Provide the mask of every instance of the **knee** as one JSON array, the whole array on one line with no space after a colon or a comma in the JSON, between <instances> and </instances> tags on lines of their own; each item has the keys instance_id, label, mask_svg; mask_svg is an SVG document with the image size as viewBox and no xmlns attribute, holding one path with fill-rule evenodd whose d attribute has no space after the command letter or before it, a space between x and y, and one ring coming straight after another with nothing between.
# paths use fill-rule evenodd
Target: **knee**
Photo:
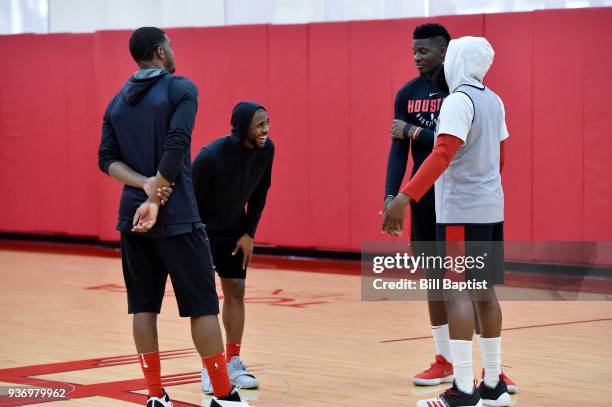
<instances>
[{"instance_id":1,"label":"knee","mask_svg":"<svg viewBox=\"0 0 612 407\"><path fill-rule=\"evenodd\" d=\"M471 290L470 293L471 298L478 308L483 307L483 308L498 307L498 302L495 291L492 286L484 290Z\"/></svg>"},{"instance_id":2,"label":"knee","mask_svg":"<svg viewBox=\"0 0 612 407\"><path fill-rule=\"evenodd\" d=\"M245 293L245 289L244 284L236 283L238 284L226 284L223 288L224 300L231 302L240 302L240 303L244 301Z\"/></svg>"}]
</instances>

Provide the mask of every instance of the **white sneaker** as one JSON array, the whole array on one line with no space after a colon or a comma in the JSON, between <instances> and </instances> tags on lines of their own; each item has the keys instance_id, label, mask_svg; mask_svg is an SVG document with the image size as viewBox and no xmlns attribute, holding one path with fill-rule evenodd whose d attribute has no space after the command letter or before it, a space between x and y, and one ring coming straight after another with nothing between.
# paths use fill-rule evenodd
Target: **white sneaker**
<instances>
[{"instance_id":1,"label":"white sneaker","mask_svg":"<svg viewBox=\"0 0 612 407\"><path fill-rule=\"evenodd\" d=\"M201 381L202 391L203 393L208 395L213 394L213 390L211 381L206 368L203 368L201 372Z\"/></svg>"},{"instance_id":2,"label":"white sneaker","mask_svg":"<svg viewBox=\"0 0 612 407\"><path fill-rule=\"evenodd\" d=\"M164 389L164 394L161 398L155 397L149 397L147 403L147 407L173 407L173 403L170 401L169 397L165 391Z\"/></svg>"},{"instance_id":3,"label":"white sneaker","mask_svg":"<svg viewBox=\"0 0 612 407\"><path fill-rule=\"evenodd\" d=\"M254 407L246 402L242 401L237 388L234 388L226 400L220 400L214 396L211 402L210 407Z\"/></svg>"},{"instance_id":4,"label":"white sneaker","mask_svg":"<svg viewBox=\"0 0 612 407\"><path fill-rule=\"evenodd\" d=\"M233 356L227 366L228 373L230 381L233 386L237 386L243 389L254 389L259 387L259 383L255 376L247 371L247 368L238 356Z\"/></svg>"}]
</instances>

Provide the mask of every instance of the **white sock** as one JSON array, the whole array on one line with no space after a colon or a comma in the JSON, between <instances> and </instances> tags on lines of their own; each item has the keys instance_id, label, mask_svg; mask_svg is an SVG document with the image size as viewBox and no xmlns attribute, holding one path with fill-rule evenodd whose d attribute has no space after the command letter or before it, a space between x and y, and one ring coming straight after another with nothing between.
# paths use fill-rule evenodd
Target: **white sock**
<instances>
[{"instance_id":1,"label":"white sock","mask_svg":"<svg viewBox=\"0 0 612 407\"><path fill-rule=\"evenodd\" d=\"M432 326L432 332L437 355L441 355L450 363L452 363L452 357L450 349L449 327L448 324L438 326Z\"/></svg>"},{"instance_id":2,"label":"white sock","mask_svg":"<svg viewBox=\"0 0 612 407\"><path fill-rule=\"evenodd\" d=\"M472 394L474 390L474 380L472 360L472 341L460 340L454 340L450 339L450 347L453 360L454 379L458 388L465 393Z\"/></svg>"},{"instance_id":3,"label":"white sock","mask_svg":"<svg viewBox=\"0 0 612 407\"><path fill-rule=\"evenodd\" d=\"M499 376L501 373L501 337L491 338L482 338L479 334L477 337L485 371L485 377L484 381L487 386L492 388L496 387L499 381Z\"/></svg>"}]
</instances>

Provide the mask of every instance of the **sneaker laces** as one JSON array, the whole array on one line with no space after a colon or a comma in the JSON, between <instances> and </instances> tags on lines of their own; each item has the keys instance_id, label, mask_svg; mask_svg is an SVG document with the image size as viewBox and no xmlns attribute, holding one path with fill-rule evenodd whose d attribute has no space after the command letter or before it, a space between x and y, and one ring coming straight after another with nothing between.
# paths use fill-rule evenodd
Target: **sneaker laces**
<instances>
[{"instance_id":1,"label":"sneaker laces","mask_svg":"<svg viewBox=\"0 0 612 407\"><path fill-rule=\"evenodd\" d=\"M470 393L465 393L460 390L457 385L456 382L453 382L453 386L452 387L447 389L443 394L443 395L454 396L460 396L461 393L465 394L469 394ZM475 391L477 390L477 382L475 379L473 383Z\"/></svg>"},{"instance_id":2,"label":"sneaker laces","mask_svg":"<svg viewBox=\"0 0 612 407\"><path fill-rule=\"evenodd\" d=\"M430 364L430 368L426 369L423 373L428 373L432 371L436 366L440 364L436 359L434 362Z\"/></svg>"},{"instance_id":3,"label":"sneaker laces","mask_svg":"<svg viewBox=\"0 0 612 407\"><path fill-rule=\"evenodd\" d=\"M248 371L247 370L247 368L240 358L237 358L230 361L230 365L236 370Z\"/></svg>"}]
</instances>

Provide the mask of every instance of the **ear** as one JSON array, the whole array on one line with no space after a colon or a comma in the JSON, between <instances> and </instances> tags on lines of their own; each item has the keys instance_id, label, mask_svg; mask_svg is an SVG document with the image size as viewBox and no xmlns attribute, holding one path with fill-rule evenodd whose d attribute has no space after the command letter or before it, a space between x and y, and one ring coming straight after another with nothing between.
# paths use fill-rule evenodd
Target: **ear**
<instances>
[{"instance_id":1,"label":"ear","mask_svg":"<svg viewBox=\"0 0 612 407\"><path fill-rule=\"evenodd\" d=\"M166 51L160 46L159 45L156 51L156 54L158 58L162 60L165 59L166 55Z\"/></svg>"},{"instance_id":2,"label":"ear","mask_svg":"<svg viewBox=\"0 0 612 407\"><path fill-rule=\"evenodd\" d=\"M440 50L440 55L442 60L444 60L446 55L447 49L447 47L441 47Z\"/></svg>"}]
</instances>

